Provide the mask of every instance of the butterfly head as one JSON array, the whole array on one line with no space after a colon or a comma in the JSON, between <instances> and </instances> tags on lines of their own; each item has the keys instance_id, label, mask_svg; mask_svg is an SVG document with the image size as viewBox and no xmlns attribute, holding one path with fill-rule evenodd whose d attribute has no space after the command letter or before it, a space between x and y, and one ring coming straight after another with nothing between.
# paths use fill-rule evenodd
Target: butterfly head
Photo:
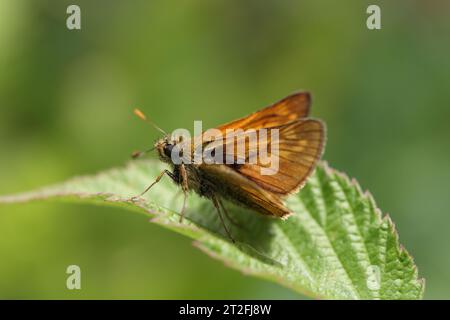
<instances>
[{"instance_id":1,"label":"butterfly head","mask_svg":"<svg viewBox=\"0 0 450 320\"><path fill-rule=\"evenodd\" d=\"M172 161L172 153L173 149L177 144L181 142L180 140L176 140L170 139L169 135L164 137L160 139L155 143L154 147L158 153L160 160L167 163L171 163Z\"/></svg>"}]
</instances>

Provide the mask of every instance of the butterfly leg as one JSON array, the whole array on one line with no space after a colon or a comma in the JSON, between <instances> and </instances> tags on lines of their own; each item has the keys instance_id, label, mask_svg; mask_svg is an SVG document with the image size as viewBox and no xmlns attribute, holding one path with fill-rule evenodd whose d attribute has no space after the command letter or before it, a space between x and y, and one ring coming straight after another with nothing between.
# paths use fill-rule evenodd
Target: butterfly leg
<instances>
[{"instance_id":1,"label":"butterfly leg","mask_svg":"<svg viewBox=\"0 0 450 320\"><path fill-rule=\"evenodd\" d=\"M180 213L180 217L179 222L182 223L184 216L186 207L187 193L186 191L183 191L184 196L183 201L183 205Z\"/></svg>"},{"instance_id":2,"label":"butterfly leg","mask_svg":"<svg viewBox=\"0 0 450 320\"><path fill-rule=\"evenodd\" d=\"M219 197L218 202L227 219L235 226L242 229L245 228L239 223L231 216L226 208L223 203L221 199Z\"/></svg>"},{"instance_id":3,"label":"butterfly leg","mask_svg":"<svg viewBox=\"0 0 450 320\"><path fill-rule=\"evenodd\" d=\"M184 164L181 164L180 166L180 170L181 186L184 196L182 209L181 209L179 222L182 223L184 217L186 206L187 195L188 187L188 182L187 173Z\"/></svg>"},{"instance_id":4,"label":"butterfly leg","mask_svg":"<svg viewBox=\"0 0 450 320\"><path fill-rule=\"evenodd\" d=\"M165 174L166 174L170 177L175 180L175 175L174 177L173 173L166 169L159 174L155 181L151 184L142 192L138 195L134 196L129 199L129 201L135 201L146 193L157 183L161 180L164 175Z\"/></svg>"},{"instance_id":5,"label":"butterfly leg","mask_svg":"<svg viewBox=\"0 0 450 320\"><path fill-rule=\"evenodd\" d=\"M222 215L220 211L221 211L220 208L219 200L214 196L211 198L214 205L216 209L222 224L228 236L231 240L234 244L235 242L235 241L228 229L226 225Z\"/></svg>"}]
</instances>

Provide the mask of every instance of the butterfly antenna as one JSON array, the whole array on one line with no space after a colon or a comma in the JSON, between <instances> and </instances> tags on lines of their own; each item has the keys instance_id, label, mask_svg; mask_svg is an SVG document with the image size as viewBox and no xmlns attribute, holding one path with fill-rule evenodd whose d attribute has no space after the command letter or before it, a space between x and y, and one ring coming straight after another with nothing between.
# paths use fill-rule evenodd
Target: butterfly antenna
<instances>
[{"instance_id":1,"label":"butterfly antenna","mask_svg":"<svg viewBox=\"0 0 450 320\"><path fill-rule=\"evenodd\" d=\"M149 119L146 116L142 111L138 109L134 109L134 114L140 118L142 120L150 124L151 125L160 132L167 136L168 134L162 129Z\"/></svg>"},{"instance_id":2,"label":"butterfly antenna","mask_svg":"<svg viewBox=\"0 0 450 320\"><path fill-rule=\"evenodd\" d=\"M160 132L167 136L168 134L162 129L154 123L149 119L146 116L142 111L136 108L135 110L134 108L134 114L142 120L148 123ZM154 147L150 148L150 149L142 151L134 151L131 156L134 159L138 158L145 154L154 150L156 148Z\"/></svg>"},{"instance_id":3,"label":"butterfly antenna","mask_svg":"<svg viewBox=\"0 0 450 320\"><path fill-rule=\"evenodd\" d=\"M154 147L151 148L147 150L141 151L134 151L131 156L134 159L138 158L144 155L149 152L153 151L156 148Z\"/></svg>"}]
</instances>

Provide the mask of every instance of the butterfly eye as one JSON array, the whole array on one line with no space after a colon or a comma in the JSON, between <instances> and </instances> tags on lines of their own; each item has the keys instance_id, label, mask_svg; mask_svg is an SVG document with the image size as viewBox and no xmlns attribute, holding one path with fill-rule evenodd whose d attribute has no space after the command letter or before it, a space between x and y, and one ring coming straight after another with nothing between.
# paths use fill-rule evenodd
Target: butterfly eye
<instances>
[{"instance_id":1,"label":"butterfly eye","mask_svg":"<svg viewBox=\"0 0 450 320\"><path fill-rule=\"evenodd\" d=\"M167 157L171 157L172 150L174 146L173 144L166 144L164 147L164 153Z\"/></svg>"}]
</instances>

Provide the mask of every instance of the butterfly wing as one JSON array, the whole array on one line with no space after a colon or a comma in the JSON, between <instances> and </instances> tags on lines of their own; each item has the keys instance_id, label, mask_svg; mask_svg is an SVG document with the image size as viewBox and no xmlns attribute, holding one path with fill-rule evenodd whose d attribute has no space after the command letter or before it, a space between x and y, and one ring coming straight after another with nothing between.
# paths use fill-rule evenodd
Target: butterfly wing
<instances>
[{"instance_id":1,"label":"butterfly wing","mask_svg":"<svg viewBox=\"0 0 450 320\"><path fill-rule=\"evenodd\" d=\"M278 127L268 129L267 137L265 140L260 138L256 146L246 142L245 135L237 136L235 141L232 141L224 146L225 158L227 150L233 150L230 148L235 148L233 154L238 154L236 151L236 145L240 143L245 143L245 160L243 164L237 165L229 165L239 173L255 183L263 189L279 195L285 195L296 191L301 188L307 177L311 174L322 154L325 140L325 129L324 125L321 121L313 119L300 119ZM261 148L261 144L273 145L267 151L269 159L274 156L278 156L278 165L270 169L271 164L266 161L263 164L258 157L258 161L252 163L249 159L249 155L253 152L259 152L254 148ZM271 130L278 129L278 148L276 148L271 138ZM265 170L265 174L262 174L262 170Z\"/></svg>"},{"instance_id":2,"label":"butterfly wing","mask_svg":"<svg viewBox=\"0 0 450 320\"><path fill-rule=\"evenodd\" d=\"M220 131L225 132L226 129L241 129L245 130L249 128L254 129L267 128L282 125L297 119L307 117L309 113L311 101L311 95L307 92L299 92L290 95L270 106L244 117L217 127Z\"/></svg>"},{"instance_id":3,"label":"butterfly wing","mask_svg":"<svg viewBox=\"0 0 450 320\"><path fill-rule=\"evenodd\" d=\"M273 150L278 150L279 160L277 170L271 174L261 174L262 169L271 170L269 166L258 161L250 164L247 158L244 164L201 164L199 168L205 179L210 181L217 189L221 196L244 205L266 215L281 217L287 217L291 212L282 204L281 197L296 191L302 186L315 167L322 154L325 140L325 127L321 121L307 118L310 108L311 99L309 93L295 93L270 106L245 117L217 127L226 136L226 129L258 130L264 128L270 129L265 141L259 141L268 145L272 143L270 133L272 129L279 129L278 149L271 149L268 157L272 156ZM236 150L239 139L245 142L246 136L239 136L230 144L226 142L213 148L224 154L226 160L228 150L233 150L232 157L236 155ZM251 145L244 143L245 148L244 157L248 157L252 149ZM202 141L204 146L209 146L211 140L207 139Z\"/></svg>"},{"instance_id":4,"label":"butterfly wing","mask_svg":"<svg viewBox=\"0 0 450 320\"><path fill-rule=\"evenodd\" d=\"M202 173L202 177L212 185L215 186L215 192L219 193L221 196L231 201L245 206L265 215L285 218L291 214L291 211L285 207L281 200L277 195L267 191L262 188L256 183L229 167L225 165L208 165L202 164L200 167L200 172Z\"/></svg>"}]
</instances>

